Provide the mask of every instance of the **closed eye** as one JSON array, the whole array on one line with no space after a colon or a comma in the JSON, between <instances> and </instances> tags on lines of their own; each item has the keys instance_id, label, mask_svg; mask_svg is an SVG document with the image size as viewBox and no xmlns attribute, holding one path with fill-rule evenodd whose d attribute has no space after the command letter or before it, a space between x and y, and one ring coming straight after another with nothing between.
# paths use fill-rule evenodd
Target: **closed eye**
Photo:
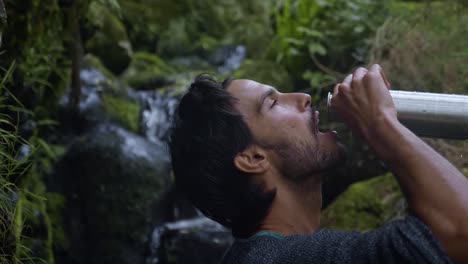
<instances>
[{"instance_id":1,"label":"closed eye","mask_svg":"<svg viewBox=\"0 0 468 264\"><path fill-rule=\"evenodd\" d=\"M277 103L277 99L274 99L270 107L271 108L273 108Z\"/></svg>"}]
</instances>

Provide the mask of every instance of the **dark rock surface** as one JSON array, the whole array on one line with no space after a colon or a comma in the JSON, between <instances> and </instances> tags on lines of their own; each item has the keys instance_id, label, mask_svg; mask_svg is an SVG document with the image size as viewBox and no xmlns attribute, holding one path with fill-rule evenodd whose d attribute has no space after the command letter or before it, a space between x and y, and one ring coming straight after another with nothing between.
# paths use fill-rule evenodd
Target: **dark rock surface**
<instances>
[{"instance_id":1,"label":"dark rock surface","mask_svg":"<svg viewBox=\"0 0 468 264\"><path fill-rule=\"evenodd\" d=\"M147 259L147 264L215 264L219 262L226 251L234 241L230 231L224 228L219 224L204 217L196 218L167 223L153 230L151 245L150 249L151 253L151 257Z\"/></svg>"},{"instance_id":2,"label":"dark rock surface","mask_svg":"<svg viewBox=\"0 0 468 264\"><path fill-rule=\"evenodd\" d=\"M152 228L152 210L169 184L170 180L170 166L169 157L162 143L148 141L142 137L126 131L121 128L111 125L101 125L75 140L62 161L57 173L62 180L67 201L66 226L67 234L70 241L70 247L65 257L67 263L142 263L148 247L148 238Z\"/></svg>"}]
</instances>

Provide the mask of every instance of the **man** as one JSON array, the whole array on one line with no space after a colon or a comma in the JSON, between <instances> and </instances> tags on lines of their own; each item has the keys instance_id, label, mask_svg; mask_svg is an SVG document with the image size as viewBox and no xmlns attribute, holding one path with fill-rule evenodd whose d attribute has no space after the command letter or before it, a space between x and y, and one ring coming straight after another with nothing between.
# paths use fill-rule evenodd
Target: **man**
<instances>
[{"instance_id":1,"label":"man","mask_svg":"<svg viewBox=\"0 0 468 264\"><path fill-rule=\"evenodd\" d=\"M368 70L361 67L335 87L332 105L351 129L366 141L396 176L408 201L412 214L402 220L395 221L373 231L365 233L320 230L321 188L321 174L344 161L343 149L337 141L334 132L323 133L318 130L319 114L311 103L310 96L298 93L284 94L269 86L248 80L229 80L219 83L207 77L197 78L181 101L177 112L170 143L176 184L205 215L232 229L236 241L224 257L223 263L452 263L468 263L468 181L458 170L411 132L398 122L395 108L388 90L389 85L379 65L374 65Z\"/></svg>"}]
</instances>

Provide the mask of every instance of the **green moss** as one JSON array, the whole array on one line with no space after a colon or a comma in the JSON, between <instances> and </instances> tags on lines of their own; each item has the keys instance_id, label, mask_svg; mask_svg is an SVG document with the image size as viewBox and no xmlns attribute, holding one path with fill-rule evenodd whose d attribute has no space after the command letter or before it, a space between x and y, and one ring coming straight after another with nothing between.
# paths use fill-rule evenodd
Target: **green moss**
<instances>
[{"instance_id":1,"label":"green moss","mask_svg":"<svg viewBox=\"0 0 468 264\"><path fill-rule=\"evenodd\" d=\"M102 98L104 109L113 119L128 129L136 133L139 131L139 124L140 106L138 103L130 101L117 96L108 94L103 94Z\"/></svg>"},{"instance_id":2,"label":"green moss","mask_svg":"<svg viewBox=\"0 0 468 264\"><path fill-rule=\"evenodd\" d=\"M131 54L131 44L128 39L126 29L121 20L107 8L96 1L95 1L90 4L87 18L96 30L95 34L85 44L86 48L94 54L98 56L106 67L115 73L121 73L129 65Z\"/></svg>"},{"instance_id":3,"label":"green moss","mask_svg":"<svg viewBox=\"0 0 468 264\"><path fill-rule=\"evenodd\" d=\"M391 174L388 174L351 185L348 190L338 197L335 202L328 206L322 215L322 226L326 228L332 228L344 230L359 230L364 231L373 229L379 227L389 220L399 216L403 213L401 209L401 201L402 195L399 189L397 182Z\"/></svg>"},{"instance_id":4,"label":"green moss","mask_svg":"<svg viewBox=\"0 0 468 264\"><path fill-rule=\"evenodd\" d=\"M86 67L94 68L101 72L107 79L112 80L116 79L115 75L105 67L99 58L91 54L86 54L83 58L83 65Z\"/></svg>"},{"instance_id":5,"label":"green moss","mask_svg":"<svg viewBox=\"0 0 468 264\"><path fill-rule=\"evenodd\" d=\"M174 69L157 56L153 54L144 52L135 53L129 66L126 70L122 75L122 79L130 86L136 88L146 85L150 84L154 80L159 80L163 83L166 82L170 82L169 79L170 76L175 73Z\"/></svg>"}]
</instances>

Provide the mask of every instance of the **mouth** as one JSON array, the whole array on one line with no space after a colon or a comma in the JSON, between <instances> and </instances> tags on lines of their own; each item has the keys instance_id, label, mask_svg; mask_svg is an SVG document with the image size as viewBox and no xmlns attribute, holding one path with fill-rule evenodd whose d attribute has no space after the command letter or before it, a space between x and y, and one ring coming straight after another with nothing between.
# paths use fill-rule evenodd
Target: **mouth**
<instances>
[{"instance_id":1,"label":"mouth","mask_svg":"<svg viewBox=\"0 0 468 264\"><path fill-rule=\"evenodd\" d=\"M335 135L338 133L334 130L330 129L320 129L319 123L320 119L320 115L319 111L315 110L312 110L312 117L313 123L312 125L315 132L315 134L328 134L330 133Z\"/></svg>"}]
</instances>

